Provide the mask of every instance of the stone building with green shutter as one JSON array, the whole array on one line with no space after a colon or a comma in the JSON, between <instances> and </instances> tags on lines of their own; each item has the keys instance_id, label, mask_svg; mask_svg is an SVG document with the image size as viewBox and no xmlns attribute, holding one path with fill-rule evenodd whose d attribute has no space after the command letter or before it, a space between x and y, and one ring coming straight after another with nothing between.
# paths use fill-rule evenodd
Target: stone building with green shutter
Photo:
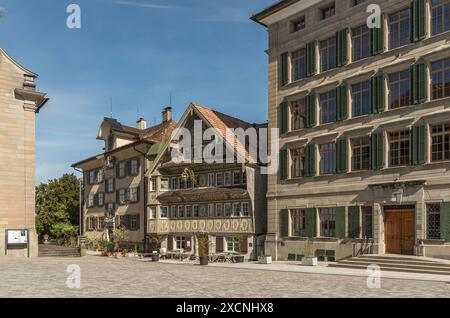
<instances>
[{"instance_id":1,"label":"stone building with green shutter","mask_svg":"<svg viewBox=\"0 0 450 318\"><path fill-rule=\"evenodd\" d=\"M268 178L268 234L266 240L266 252L279 260L293 260L312 253L319 257L337 260L363 254L403 254L450 258L450 16L450 0L372 0L341 0L337 1L283 0L251 17L267 28L269 39L269 128L280 128L280 172ZM367 6L376 3L381 9L380 28L369 28Z\"/></svg>"}]
</instances>

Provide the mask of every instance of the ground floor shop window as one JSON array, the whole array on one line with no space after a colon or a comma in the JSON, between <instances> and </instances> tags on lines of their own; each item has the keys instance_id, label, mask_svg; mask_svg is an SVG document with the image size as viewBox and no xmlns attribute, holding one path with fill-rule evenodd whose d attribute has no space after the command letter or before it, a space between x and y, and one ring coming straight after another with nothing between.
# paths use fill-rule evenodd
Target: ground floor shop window
<instances>
[{"instance_id":1,"label":"ground floor shop window","mask_svg":"<svg viewBox=\"0 0 450 318\"><path fill-rule=\"evenodd\" d=\"M430 239L439 239L441 238L440 227L441 229L440 220L440 204L427 204L427 238Z\"/></svg>"},{"instance_id":2,"label":"ground floor shop window","mask_svg":"<svg viewBox=\"0 0 450 318\"><path fill-rule=\"evenodd\" d=\"M290 211L291 215L291 236L296 237L305 237L306 235L306 211L303 209L294 209Z\"/></svg>"},{"instance_id":3,"label":"ground floor shop window","mask_svg":"<svg viewBox=\"0 0 450 318\"><path fill-rule=\"evenodd\" d=\"M362 207L361 214L362 212L362 234L363 238L372 239L373 237L373 210L371 206L365 206L367 207Z\"/></svg>"},{"instance_id":4,"label":"ground floor shop window","mask_svg":"<svg viewBox=\"0 0 450 318\"><path fill-rule=\"evenodd\" d=\"M226 239L227 247L227 251L230 252L239 252L240 245L240 241L238 237L227 237Z\"/></svg>"},{"instance_id":5,"label":"ground floor shop window","mask_svg":"<svg viewBox=\"0 0 450 318\"><path fill-rule=\"evenodd\" d=\"M320 236L323 237L335 237L336 235L336 209L331 208L327 209L320 209Z\"/></svg>"},{"instance_id":6,"label":"ground floor shop window","mask_svg":"<svg viewBox=\"0 0 450 318\"><path fill-rule=\"evenodd\" d=\"M181 249L185 250L187 246L187 241L185 236L176 236L175 239L175 248L177 249Z\"/></svg>"}]
</instances>

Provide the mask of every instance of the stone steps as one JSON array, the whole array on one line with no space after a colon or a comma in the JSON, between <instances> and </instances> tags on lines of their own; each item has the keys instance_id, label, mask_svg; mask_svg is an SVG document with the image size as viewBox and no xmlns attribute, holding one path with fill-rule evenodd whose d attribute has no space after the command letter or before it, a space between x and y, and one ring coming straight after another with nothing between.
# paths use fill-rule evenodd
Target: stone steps
<instances>
[{"instance_id":1,"label":"stone steps","mask_svg":"<svg viewBox=\"0 0 450 318\"><path fill-rule=\"evenodd\" d=\"M378 265L381 270L400 272L404 272L428 274L450 275L450 264L449 264L422 259L418 257L417 258L380 256L363 256L343 260L333 264L329 264L329 267L357 269L366 269L371 265Z\"/></svg>"},{"instance_id":2,"label":"stone steps","mask_svg":"<svg viewBox=\"0 0 450 318\"><path fill-rule=\"evenodd\" d=\"M39 245L39 257L80 257L81 255L78 248L74 248L61 246L49 245Z\"/></svg>"}]
</instances>

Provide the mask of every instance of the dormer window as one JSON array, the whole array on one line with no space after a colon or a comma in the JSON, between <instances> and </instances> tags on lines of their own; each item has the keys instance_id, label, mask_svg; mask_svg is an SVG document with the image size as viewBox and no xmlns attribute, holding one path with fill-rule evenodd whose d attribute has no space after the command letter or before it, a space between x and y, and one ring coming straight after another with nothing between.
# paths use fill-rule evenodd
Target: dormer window
<instances>
[{"instance_id":1,"label":"dormer window","mask_svg":"<svg viewBox=\"0 0 450 318\"><path fill-rule=\"evenodd\" d=\"M113 149L114 148L114 144L115 140L113 135L110 135L108 138L108 145L107 150L109 151Z\"/></svg>"},{"instance_id":2,"label":"dormer window","mask_svg":"<svg viewBox=\"0 0 450 318\"><path fill-rule=\"evenodd\" d=\"M321 16L322 20L324 20L334 16L336 13L335 7L335 3L332 4L326 7L321 9Z\"/></svg>"}]
</instances>

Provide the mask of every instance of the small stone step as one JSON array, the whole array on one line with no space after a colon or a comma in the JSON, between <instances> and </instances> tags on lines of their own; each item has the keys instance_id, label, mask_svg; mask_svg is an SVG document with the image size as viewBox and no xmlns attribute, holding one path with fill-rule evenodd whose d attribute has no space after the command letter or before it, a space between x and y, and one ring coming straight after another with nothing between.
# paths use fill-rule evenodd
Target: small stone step
<instances>
[{"instance_id":1,"label":"small stone step","mask_svg":"<svg viewBox=\"0 0 450 318\"><path fill-rule=\"evenodd\" d=\"M446 275L450 275L450 271L433 270L423 269L413 269L402 267L390 267L380 266L381 271L382 270L389 271L401 272L418 273L425 274ZM347 264L343 264L337 263L335 264L330 264L329 267L339 268L358 269L362 269L364 270L368 268L366 266Z\"/></svg>"},{"instance_id":2,"label":"small stone step","mask_svg":"<svg viewBox=\"0 0 450 318\"><path fill-rule=\"evenodd\" d=\"M448 269L450 270L450 264L441 263L433 262L427 262L411 260L403 261L397 260L375 259L363 259L356 258L352 259L349 259L341 261L340 263L347 263L368 264L366 265L374 264L383 265L396 264L408 266L431 267L438 267Z\"/></svg>"},{"instance_id":3,"label":"small stone step","mask_svg":"<svg viewBox=\"0 0 450 318\"><path fill-rule=\"evenodd\" d=\"M440 266L440 264L410 264L395 262L390 263L384 262L362 262L355 260L351 260L347 261L339 262L340 265L355 265L367 268L368 266L373 265L377 265L381 267L390 268L396 268L415 269L434 270L447 271L450 275L450 267L446 266Z\"/></svg>"},{"instance_id":4,"label":"small stone step","mask_svg":"<svg viewBox=\"0 0 450 318\"><path fill-rule=\"evenodd\" d=\"M38 252L39 257L79 257L81 256L78 248L61 246L51 245L39 245L39 254Z\"/></svg>"}]
</instances>

